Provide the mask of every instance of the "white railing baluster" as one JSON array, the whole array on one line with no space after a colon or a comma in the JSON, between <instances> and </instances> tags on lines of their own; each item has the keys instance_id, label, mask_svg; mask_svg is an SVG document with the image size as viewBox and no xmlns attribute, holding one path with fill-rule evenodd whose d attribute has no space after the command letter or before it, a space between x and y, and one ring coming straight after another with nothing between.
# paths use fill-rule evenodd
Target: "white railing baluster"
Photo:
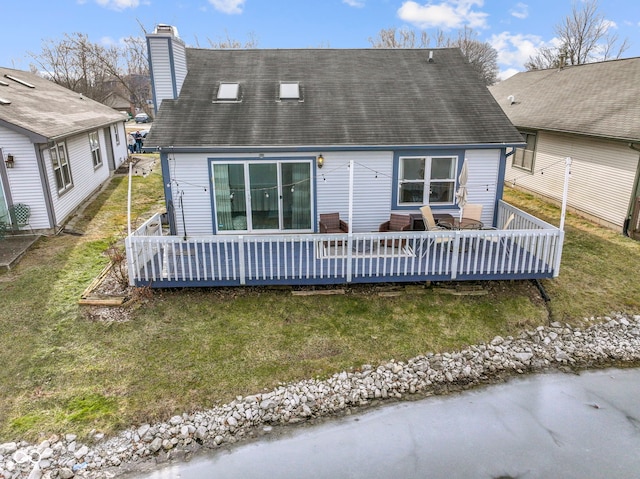
<instances>
[{"instance_id":1,"label":"white railing baluster","mask_svg":"<svg viewBox=\"0 0 640 479\"><path fill-rule=\"evenodd\" d=\"M196 236L186 239L173 236L163 236L161 230L149 227L150 222L160 221L160 216L155 216L125 240L130 283L160 283L170 281L199 283L203 281L218 282L238 281L244 285L249 280L268 285L269 281L306 282L313 279L361 282L377 277L397 281L415 277L455 279L470 275L491 278L498 276L506 279L512 274L525 275L557 275L562 247L563 234L558 229L503 202L499 202L497 217L500 225L514 212L515 217L508 230L473 230L422 232L359 233L331 235L305 234L249 236L243 235Z\"/></svg>"}]
</instances>

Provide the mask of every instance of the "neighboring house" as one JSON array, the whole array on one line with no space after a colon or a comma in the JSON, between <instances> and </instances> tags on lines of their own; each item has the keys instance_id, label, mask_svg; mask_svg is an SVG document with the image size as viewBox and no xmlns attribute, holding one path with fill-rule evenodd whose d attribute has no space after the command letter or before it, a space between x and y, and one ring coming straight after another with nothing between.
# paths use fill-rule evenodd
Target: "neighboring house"
<instances>
[{"instance_id":1,"label":"neighboring house","mask_svg":"<svg viewBox=\"0 0 640 479\"><path fill-rule=\"evenodd\" d=\"M31 208L30 226L35 232L54 233L59 231L71 214L109 178L110 174L127 159L127 144L123 114L45 79L32 73L0 67L0 188L0 220L8 222L7 209L18 202Z\"/></svg>"},{"instance_id":2,"label":"neighboring house","mask_svg":"<svg viewBox=\"0 0 640 479\"><path fill-rule=\"evenodd\" d=\"M165 286L286 283L290 284L524 277L520 268L480 266L479 260L458 269L460 238L468 245L474 237L499 233L447 231L432 233L445 236L436 240L423 232L379 233L379 226L395 214L419 216L419 208L428 203L435 214L460 216L455 197L463 164L468 166L468 202L483 205L482 221L486 226L501 225L512 211L520 219L513 224L526 229L550 229L548 253L556 255L562 247L560 231L501 202L506 150L522 145L522 139L458 49L348 49L214 50L186 48L173 27L163 25L147 36L154 100L160 106L144 147L161 154L170 236L144 236L160 231L145 225L127 240L131 282ZM318 227L319 214L335 212L352 227L350 233L324 241ZM554 258L530 268L528 277L547 277L558 273ZM444 254L440 260L427 265L429 244ZM395 235L394 250L381 251L379 243ZM482 262L496 258L476 247L463 250L482 256Z\"/></svg>"},{"instance_id":3,"label":"neighboring house","mask_svg":"<svg viewBox=\"0 0 640 479\"><path fill-rule=\"evenodd\" d=\"M127 99L121 95L115 92L110 92L102 103L126 115L126 118L133 117L135 114L135 109L131 102Z\"/></svg>"},{"instance_id":4,"label":"neighboring house","mask_svg":"<svg viewBox=\"0 0 640 479\"><path fill-rule=\"evenodd\" d=\"M559 202L563 193L564 159L570 156L572 163L568 194L568 208L596 222L640 239L640 225L638 217L640 208L640 58L627 59L519 73L489 89L510 119L525 137L527 146L518 150L508 159L505 182Z\"/></svg>"}]
</instances>

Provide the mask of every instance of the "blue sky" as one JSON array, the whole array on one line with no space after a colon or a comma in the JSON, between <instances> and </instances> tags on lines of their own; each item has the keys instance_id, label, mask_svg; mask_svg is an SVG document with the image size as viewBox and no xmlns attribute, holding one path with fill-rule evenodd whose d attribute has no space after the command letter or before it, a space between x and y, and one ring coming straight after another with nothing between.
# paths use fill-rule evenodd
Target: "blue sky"
<instances>
[{"instance_id":1,"label":"blue sky","mask_svg":"<svg viewBox=\"0 0 640 479\"><path fill-rule=\"evenodd\" d=\"M27 52L41 52L43 40L59 40L67 33L86 33L93 42L109 44L129 36L143 36L143 28L151 32L157 23L168 23L177 27L181 38L190 46L210 47L210 41L218 42L228 37L245 42L253 36L259 48L295 48L318 47L343 48L366 48L371 46L369 39L375 37L380 30L389 27L423 29L433 34L438 28L452 34L464 26L472 27L481 40L490 42L498 51L501 78L523 70L523 64L537 47L551 44L554 38L553 26L571 11L572 0L404 0L44 0L3 1L0 15L5 21L0 29L0 65L28 71L31 61ZM629 40L631 47L625 52L624 57L640 56L640 0L600 0L600 10L610 24L611 32Z\"/></svg>"}]
</instances>

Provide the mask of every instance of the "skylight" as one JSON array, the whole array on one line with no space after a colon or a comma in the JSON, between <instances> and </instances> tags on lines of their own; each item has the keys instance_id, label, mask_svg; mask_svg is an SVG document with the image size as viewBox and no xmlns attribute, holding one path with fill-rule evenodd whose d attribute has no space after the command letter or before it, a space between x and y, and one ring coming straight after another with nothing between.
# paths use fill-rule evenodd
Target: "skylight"
<instances>
[{"instance_id":1,"label":"skylight","mask_svg":"<svg viewBox=\"0 0 640 479\"><path fill-rule=\"evenodd\" d=\"M0 105L7 105L11 104L11 101L3 98L0 98Z\"/></svg>"},{"instance_id":2,"label":"skylight","mask_svg":"<svg viewBox=\"0 0 640 479\"><path fill-rule=\"evenodd\" d=\"M4 77L5 77L16 82L25 86L29 88L35 88L35 86L25 81L11 75L7 74L5 74Z\"/></svg>"},{"instance_id":3,"label":"skylight","mask_svg":"<svg viewBox=\"0 0 640 479\"><path fill-rule=\"evenodd\" d=\"M279 92L279 96L280 100L300 100L300 90L298 82L281 82L279 86L280 87Z\"/></svg>"},{"instance_id":4,"label":"skylight","mask_svg":"<svg viewBox=\"0 0 640 479\"><path fill-rule=\"evenodd\" d=\"M216 97L217 101L239 101L239 83L220 83Z\"/></svg>"}]
</instances>

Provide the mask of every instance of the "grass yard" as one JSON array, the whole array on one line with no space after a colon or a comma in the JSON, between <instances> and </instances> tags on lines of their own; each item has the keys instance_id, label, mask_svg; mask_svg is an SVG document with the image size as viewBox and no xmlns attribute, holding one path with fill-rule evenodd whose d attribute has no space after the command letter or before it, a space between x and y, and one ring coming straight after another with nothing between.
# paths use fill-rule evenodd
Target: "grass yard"
<instances>
[{"instance_id":1,"label":"grass yard","mask_svg":"<svg viewBox=\"0 0 640 479\"><path fill-rule=\"evenodd\" d=\"M126 322L92 321L89 308L76 304L81 294L108 261L103 251L126 230L127 178L117 177L75 226L84 236L65 235L40 240L15 270L0 276L0 396L0 443L20 439L37 440L56 432L86 435L93 430L111 433L126 426L165 419L170 415L213 406L287 382L310 377L325 377L339 371L393 359L404 360L422 353L451 350L548 323L550 313L531 282L489 282L487 296L453 296L438 288L401 288L397 296L378 296L378 286L349 287L345 296L294 296L284 289L199 289L155 291L149 300L136 306ZM640 312L640 286L635 269L640 259L640 244L569 215L561 277L542 282L552 299L548 306L553 319L579 324L584 317L609 314L613 311ZM145 177L133 177L134 216L146 217L162 208L162 182L158 172ZM557 225L559 209L509 189L506 200Z\"/></svg>"}]
</instances>

